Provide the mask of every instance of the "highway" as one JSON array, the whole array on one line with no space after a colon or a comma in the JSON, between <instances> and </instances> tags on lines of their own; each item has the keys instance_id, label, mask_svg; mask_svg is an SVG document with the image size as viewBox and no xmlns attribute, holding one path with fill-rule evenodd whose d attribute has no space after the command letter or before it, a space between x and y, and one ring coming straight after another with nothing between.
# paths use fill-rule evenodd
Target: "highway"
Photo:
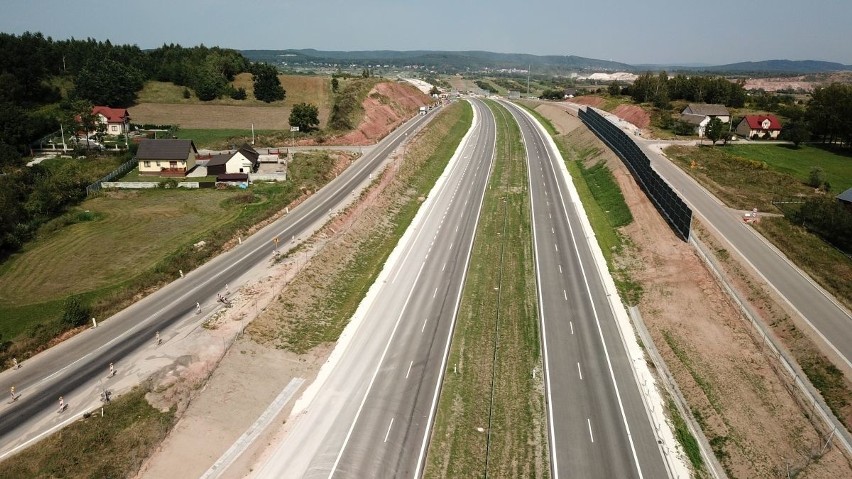
<instances>
[{"instance_id":1,"label":"highway","mask_svg":"<svg viewBox=\"0 0 852 479\"><path fill-rule=\"evenodd\" d=\"M306 406L288 420L289 432L254 470L253 477L355 478L376 477L419 477L423 467L428 440L442 380L447 368L445 363L485 190L492 165L495 145L495 122L491 111L480 101L472 100L474 123L453 159L421 208L414 222L400 242L335 350L339 355L319 377L315 394L305 400Z\"/></svg>"},{"instance_id":2,"label":"highway","mask_svg":"<svg viewBox=\"0 0 852 479\"><path fill-rule=\"evenodd\" d=\"M21 369L0 372L0 387L8 391L13 385L21 396L16 402L0 404L0 459L14 448L81 413L97 401L97 381L105 375L110 362L121 364L122 359L143 347L152 345L155 331L161 331L165 342L169 340L168 327L195 317L196 301L202 304L202 315L217 309L215 298L225 284L238 285L241 277L255 267L265 267L273 252L273 238L280 237L282 253L305 238L328 219L331 212L338 210L352 199L352 193L370 182L372 174L386 161L390 153L412 133L433 118L432 114L413 118L384 139L370 152L357 160L339 176L286 215L267 226L232 249L111 317L96 328L85 331L62 343L23 362ZM65 396L68 408L62 415L56 414L59 396Z\"/></svg>"},{"instance_id":3,"label":"highway","mask_svg":"<svg viewBox=\"0 0 852 479\"><path fill-rule=\"evenodd\" d=\"M596 240L585 238L578 214L570 200L561 157L543 138L547 134L527 113L511 103L503 102L519 123L527 154L537 280L547 400L552 477L615 478L667 478L668 472L632 371L631 360L625 351L608 298L588 243Z\"/></svg>"}]
</instances>

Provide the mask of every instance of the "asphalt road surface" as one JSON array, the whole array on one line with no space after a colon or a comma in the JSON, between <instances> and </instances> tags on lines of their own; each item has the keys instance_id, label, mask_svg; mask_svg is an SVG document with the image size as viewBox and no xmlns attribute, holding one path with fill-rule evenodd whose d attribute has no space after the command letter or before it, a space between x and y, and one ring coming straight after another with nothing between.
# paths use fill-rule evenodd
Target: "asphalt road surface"
<instances>
[{"instance_id":1,"label":"asphalt road surface","mask_svg":"<svg viewBox=\"0 0 852 479\"><path fill-rule=\"evenodd\" d=\"M553 477L612 478L646 477L651 478L667 477L668 473L632 371L631 359L627 356L600 276L589 247L589 241L580 225L578 214L569 198L564 176L559 169L560 158L543 139L546 134L516 105L505 103L519 124L527 150L539 303L540 309Z\"/></svg>"},{"instance_id":2,"label":"asphalt road surface","mask_svg":"<svg viewBox=\"0 0 852 479\"><path fill-rule=\"evenodd\" d=\"M418 477L421 472L453 327L486 185L492 164L495 144L495 122L490 110L475 99L472 103L477 118L457 160L453 163L420 212L422 220L400 244L396 260L391 259L368 297L364 314L350 340L337 346L345 348L303 413L292 421L291 429L262 465L255 469L254 477L357 478Z\"/></svg>"},{"instance_id":3,"label":"asphalt road surface","mask_svg":"<svg viewBox=\"0 0 852 479\"><path fill-rule=\"evenodd\" d=\"M26 361L21 369L4 371L0 376L0 389L7 391L13 385L21 395L19 400L0 405L0 455L55 426L57 419L58 396L75 397L74 392L95 382L106 374L110 362L120 363L123 358L142 347L151 345L156 331L164 332L174 323L193 317L197 302L201 303L203 313L216 308L215 296L227 284L235 285L247 271L270 260L273 252L273 238L280 238L280 247L283 252L301 239L327 220L330 214L352 199L352 192L370 181L371 176L397 146L411 133L431 119L432 114L413 118L387 137L371 151L356 161L339 176L285 216L264 228L238 246L115 315L96 329L86 331ZM69 401L66 417L81 413L82 402L78 393L76 401Z\"/></svg>"}]
</instances>

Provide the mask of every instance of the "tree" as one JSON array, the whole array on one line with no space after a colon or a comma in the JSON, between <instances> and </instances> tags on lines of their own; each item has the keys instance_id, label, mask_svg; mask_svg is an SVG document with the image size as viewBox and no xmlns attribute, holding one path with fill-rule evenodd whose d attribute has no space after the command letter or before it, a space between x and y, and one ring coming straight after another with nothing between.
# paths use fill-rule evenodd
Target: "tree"
<instances>
[{"instance_id":1,"label":"tree","mask_svg":"<svg viewBox=\"0 0 852 479\"><path fill-rule=\"evenodd\" d=\"M820 167L813 167L810 171L808 179L808 185L814 188L818 188L822 187L825 183L826 177L824 170Z\"/></svg>"},{"instance_id":2,"label":"tree","mask_svg":"<svg viewBox=\"0 0 852 479\"><path fill-rule=\"evenodd\" d=\"M615 81L608 86L608 91L609 95L613 96L617 96L621 94L621 86L620 82L616 81Z\"/></svg>"},{"instance_id":3,"label":"tree","mask_svg":"<svg viewBox=\"0 0 852 479\"><path fill-rule=\"evenodd\" d=\"M73 95L79 98L87 100L96 105L119 107L124 107L132 105L136 98L136 92L142 89L144 83L142 74L134 67L122 64L109 58L99 60L90 60L76 78Z\"/></svg>"},{"instance_id":4,"label":"tree","mask_svg":"<svg viewBox=\"0 0 852 479\"><path fill-rule=\"evenodd\" d=\"M557 89L547 89L542 92L539 98L547 100L562 100L564 97L564 91Z\"/></svg>"},{"instance_id":5,"label":"tree","mask_svg":"<svg viewBox=\"0 0 852 479\"><path fill-rule=\"evenodd\" d=\"M248 97L247 96L246 90L242 87L240 87L232 92L231 94L231 98L235 100L244 100Z\"/></svg>"},{"instance_id":6,"label":"tree","mask_svg":"<svg viewBox=\"0 0 852 479\"><path fill-rule=\"evenodd\" d=\"M710 121L705 128L705 136L712 141L713 145L724 137L726 133L724 123L717 117L713 117Z\"/></svg>"},{"instance_id":7,"label":"tree","mask_svg":"<svg viewBox=\"0 0 852 479\"><path fill-rule=\"evenodd\" d=\"M781 139L793 142L794 146L798 148L802 142L807 141L811 135L806 126L800 121L796 121L787 125L787 127L780 133L780 139Z\"/></svg>"},{"instance_id":8,"label":"tree","mask_svg":"<svg viewBox=\"0 0 852 479\"><path fill-rule=\"evenodd\" d=\"M254 94L257 99L268 103L285 99L286 92L279 81L277 69L273 66L265 64L253 64L254 86Z\"/></svg>"},{"instance_id":9,"label":"tree","mask_svg":"<svg viewBox=\"0 0 852 479\"><path fill-rule=\"evenodd\" d=\"M72 295L67 298L64 303L63 314L61 319L62 323L70 327L76 327L87 323L91 314L91 310L88 306L83 304L78 296Z\"/></svg>"},{"instance_id":10,"label":"tree","mask_svg":"<svg viewBox=\"0 0 852 479\"><path fill-rule=\"evenodd\" d=\"M332 90L335 94L338 91L339 87L339 82L337 78L332 78L331 83Z\"/></svg>"},{"instance_id":11,"label":"tree","mask_svg":"<svg viewBox=\"0 0 852 479\"><path fill-rule=\"evenodd\" d=\"M438 95L441 93L437 86L435 86L433 85L430 90L429 93L431 95Z\"/></svg>"},{"instance_id":12,"label":"tree","mask_svg":"<svg viewBox=\"0 0 852 479\"><path fill-rule=\"evenodd\" d=\"M305 132L315 128L319 124L318 115L318 109L316 105L305 103L300 103L293 106L289 119L289 125L299 127L299 130Z\"/></svg>"}]
</instances>

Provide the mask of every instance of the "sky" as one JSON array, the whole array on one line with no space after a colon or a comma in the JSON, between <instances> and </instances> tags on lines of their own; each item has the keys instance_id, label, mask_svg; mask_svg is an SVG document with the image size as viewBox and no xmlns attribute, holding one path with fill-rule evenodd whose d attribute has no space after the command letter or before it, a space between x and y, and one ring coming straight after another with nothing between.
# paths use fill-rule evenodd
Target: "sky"
<instances>
[{"instance_id":1,"label":"sky","mask_svg":"<svg viewBox=\"0 0 852 479\"><path fill-rule=\"evenodd\" d=\"M492 52L571 55L636 64L717 64L775 59L821 60L852 64L852 0L774 0L767 3L743 0L511 0L247 0L148 0L109 2L86 0L0 0L0 31L7 33L40 32L55 39L91 38L153 49L167 42L190 46L201 44L241 50L307 48L322 50L484 50Z\"/></svg>"}]
</instances>

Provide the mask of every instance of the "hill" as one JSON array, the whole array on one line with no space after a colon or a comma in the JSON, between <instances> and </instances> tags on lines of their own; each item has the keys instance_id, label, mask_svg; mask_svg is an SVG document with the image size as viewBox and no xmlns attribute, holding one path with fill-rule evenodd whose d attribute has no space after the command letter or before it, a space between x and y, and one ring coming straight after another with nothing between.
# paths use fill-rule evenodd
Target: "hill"
<instances>
[{"instance_id":1,"label":"hill","mask_svg":"<svg viewBox=\"0 0 852 479\"><path fill-rule=\"evenodd\" d=\"M392 51L388 50L366 51L322 51L311 49L293 50L242 50L242 54L251 61L263 61L284 66L303 67L344 67L348 66L365 67L371 65L387 65L391 67L419 66L446 73L452 73L476 70L515 69L526 71L530 66L537 71L563 72L582 70L607 71L632 71L633 67L623 63L588 58L571 55L567 56L550 55L544 56L514 53L510 54L481 51Z\"/></svg>"},{"instance_id":2,"label":"hill","mask_svg":"<svg viewBox=\"0 0 852 479\"><path fill-rule=\"evenodd\" d=\"M323 51L312 49L291 49L287 50L242 50L242 54L251 61L261 61L298 69L311 69L383 66L398 68L415 66L446 73L454 73L496 70L526 70L531 67L534 73L554 74L587 71L616 71L637 72L650 70L687 71L722 73L808 74L852 70L852 65L844 65L840 63L810 60L772 60L714 65L692 63L659 65L651 64L633 65L612 61L595 59L571 55L538 55L514 53L499 53L483 51L428 51L424 50L404 51L383 50L365 51Z\"/></svg>"}]
</instances>

